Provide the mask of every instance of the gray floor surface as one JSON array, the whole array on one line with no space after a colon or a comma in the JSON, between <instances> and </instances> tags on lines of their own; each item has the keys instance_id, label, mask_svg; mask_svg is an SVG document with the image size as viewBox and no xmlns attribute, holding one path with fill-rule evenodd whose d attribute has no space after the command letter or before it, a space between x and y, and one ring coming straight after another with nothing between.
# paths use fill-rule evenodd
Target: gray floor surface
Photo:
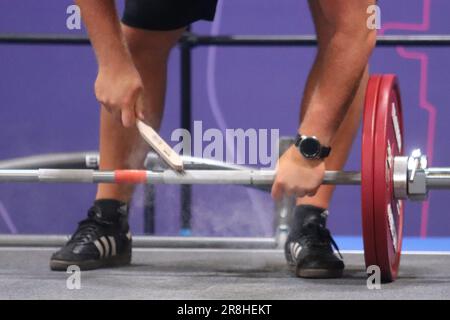
<instances>
[{"instance_id":1,"label":"gray floor surface","mask_svg":"<svg viewBox=\"0 0 450 320\"><path fill-rule=\"evenodd\" d=\"M133 254L133 264L127 267L81 272L81 288L77 290L68 290L66 284L68 273L50 271L48 265L53 248L0 248L0 299L192 299L450 299L450 255L403 254L400 277L396 282L382 285L380 290L369 290L366 285L363 256L361 253L345 254L346 268L345 276L340 279L326 280L307 280L294 277L285 264L282 252L277 250L235 250L213 249L134 249Z\"/></svg>"}]
</instances>

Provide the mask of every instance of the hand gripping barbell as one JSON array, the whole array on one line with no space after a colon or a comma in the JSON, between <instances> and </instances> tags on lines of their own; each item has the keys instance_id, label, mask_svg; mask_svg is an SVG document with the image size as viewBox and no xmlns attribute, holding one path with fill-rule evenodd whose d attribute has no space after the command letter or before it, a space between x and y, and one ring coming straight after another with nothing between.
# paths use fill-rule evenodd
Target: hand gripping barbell
<instances>
[{"instance_id":1,"label":"hand gripping barbell","mask_svg":"<svg viewBox=\"0 0 450 320\"><path fill-rule=\"evenodd\" d=\"M398 83L395 75L375 75L370 78L366 93L363 121L362 150L362 172L326 171L322 184L345 185L354 185L361 184L364 251L366 266L375 265L380 267L382 279L386 281L394 281L398 274L402 243L402 233L404 206L402 200L406 199L417 200L425 200L429 190L450 188L450 168L428 168L426 156L422 155L418 149L413 151L410 156L404 156L402 108ZM275 170L188 170L182 173L169 170L161 171L131 170L100 171L84 169L79 170L61 169L12 170L0 170L0 182L35 182L58 183L65 182L147 184L228 184L251 185L271 185L275 177Z\"/></svg>"}]
</instances>

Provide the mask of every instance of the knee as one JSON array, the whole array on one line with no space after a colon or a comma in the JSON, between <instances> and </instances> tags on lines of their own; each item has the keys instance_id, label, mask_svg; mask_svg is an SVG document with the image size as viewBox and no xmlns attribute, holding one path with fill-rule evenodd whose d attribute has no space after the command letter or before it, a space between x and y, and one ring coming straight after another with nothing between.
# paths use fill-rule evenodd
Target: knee
<instances>
[{"instance_id":1,"label":"knee","mask_svg":"<svg viewBox=\"0 0 450 320\"><path fill-rule=\"evenodd\" d=\"M163 32L142 30L128 27L124 27L123 30L126 41L130 51L133 55L138 56L144 55L148 57L166 59L168 56L171 50L176 44L182 32L165 31Z\"/></svg>"},{"instance_id":2,"label":"knee","mask_svg":"<svg viewBox=\"0 0 450 320\"><path fill-rule=\"evenodd\" d=\"M362 30L358 33L357 38L362 48L366 50L369 54L373 51L376 45L377 38L377 34L376 30L372 30L367 28L362 28Z\"/></svg>"},{"instance_id":3,"label":"knee","mask_svg":"<svg viewBox=\"0 0 450 320\"><path fill-rule=\"evenodd\" d=\"M369 54L373 51L376 45L377 34L376 31L368 28L364 25L359 25L351 23L346 21L336 25L335 31L333 34L333 39L337 42L340 47L348 48L353 50L357 50L364 53Z\"/></svg>"}]
</instances>

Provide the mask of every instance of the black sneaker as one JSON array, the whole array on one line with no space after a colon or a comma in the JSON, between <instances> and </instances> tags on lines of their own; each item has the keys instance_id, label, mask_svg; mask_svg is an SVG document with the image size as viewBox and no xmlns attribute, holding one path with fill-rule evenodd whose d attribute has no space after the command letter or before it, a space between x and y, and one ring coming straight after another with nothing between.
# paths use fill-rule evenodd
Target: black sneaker
<instances>
[{"instance_id":1,"label":"black sneaker","mask_svg":"<svg viewBox=\"0 0 450 320\"><path fill-rule=\"evenodd\" d=\"M306 278L338 278L342 276L344 267L343 259L336 244L329 231L325 226L326 220L328 213L326 210L312 206L303 205L297 207L294 214L292 227L285 245L285 256L288 263L295 270L295 274L299 277ZM336 250L338 255L334 253L333 246Z\"/></svg>"},{"instance_id":2,"label":"black sneaker","mask_svg":"<svg viewBox=\"0 0 450 320\"><path fill-rule=\"evenodd\" d=\"M132 241L127 219L128 217L128 206L124 203L114 200L97 200L88 212L88 218L80 222L78 228L66 245L52 255L50 262L50 269L60 271L66 271L70 265L75 265L79 266L81 270L86 270L104 267L119 266L130 264L131 260L131 253Z\"/></svg>"}]
</instances>

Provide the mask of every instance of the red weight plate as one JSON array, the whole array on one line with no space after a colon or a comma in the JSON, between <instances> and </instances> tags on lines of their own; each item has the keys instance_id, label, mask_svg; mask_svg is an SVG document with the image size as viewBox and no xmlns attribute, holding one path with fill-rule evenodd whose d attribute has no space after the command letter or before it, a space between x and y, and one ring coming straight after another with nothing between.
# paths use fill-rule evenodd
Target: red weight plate
<instances>
[{"instance_id":1,"label":"red weight plate","mask_svg":"<svg viewBox=\"0 0 450 320\"><path fill-rule=\"evenodd\" d=\"M378 104L376 114L374 153L374 191L373 195L374 213L374 233L375 237L377 261L381 271L381 276L384 281L393 281L397 277L399 268L402 242L403 212L403 202L394 198L393 177L393 161L394 157L403 155L403 129L402 110L398 83L395 75L382 75L381 82L378 92Z\"/></svg>"},{"instance_id":2,"label":"red weight plate","mask_svg":"<svg viewBox=\"0 0 450 320\"><path fill-rule=\"evenodd\" d=\"M381 82L382 75L372 75L369 80L366 93L363 116L362 141L361 170L361 193L362 215L362 225L365 261L367 267L371 265L378 265L376 253L376 248L374 222L374 215L373 217L374 207L373 199L374 175L373 168L374 158L375 124L378 102L378 94Z\"/></svg>"}]
</instances>

